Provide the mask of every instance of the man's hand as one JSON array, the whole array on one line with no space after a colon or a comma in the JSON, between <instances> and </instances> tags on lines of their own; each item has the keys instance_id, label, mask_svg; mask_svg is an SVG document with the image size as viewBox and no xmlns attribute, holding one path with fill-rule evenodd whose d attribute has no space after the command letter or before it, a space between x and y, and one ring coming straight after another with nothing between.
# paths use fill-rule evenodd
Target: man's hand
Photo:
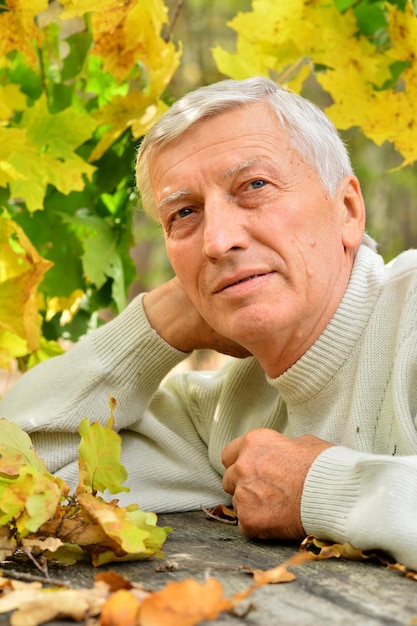
<instances>
[{"instance_id":1,"label":"man's hand","mask_svg":"<svg viewBox=\"0 0 417 626\"><path fill-rule=\"evenodd\" d=\"M233 496L233 504L238 517L240 530L246 536L264 539L272 538L301 539L305 534L301 521L300 509L303 487L308 471L318 455L332 444L310 435L290 439L271 429L257 429L231 442L223 451L222 461L226 469L223 479L223 489Z\"/></svg>"},{"instance_id":2,"label":"man's hand","mask_svg":"<svg viewBox=\"0 0 417 626\"><path fill-rule=\"evenodd\" d=\"M240 358L251 356L247 350L233 341L219 334L207 324L195 307L184 290L179 280L175 277L146 294L143 301L145 312L151 325L165 341L178 350L185 352L190 352L196 349L212 349L222 353Z\"/></svg>"}]
</instances>

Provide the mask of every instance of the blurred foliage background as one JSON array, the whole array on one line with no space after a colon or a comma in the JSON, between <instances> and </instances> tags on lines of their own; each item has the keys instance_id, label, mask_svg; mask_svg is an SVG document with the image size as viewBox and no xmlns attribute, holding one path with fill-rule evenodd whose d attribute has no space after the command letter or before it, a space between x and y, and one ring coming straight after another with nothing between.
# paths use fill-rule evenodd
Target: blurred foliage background
<instances>
[{"instance_id":1,"label":"blurred foliage background","mask_svg":"<svg viewBox=\"0 0 417 626\"><path fill-rule=\"evenodd\" d=\"M175 99L196 87L230 76L241 78L260 72L288 85L321 106L347 118L337 125L349 148L355 170L362 183L368 214L368 231L380 244L380 251L388 261L405 248L417 247L417 123L414 116L417 93L417 10L411 0L290 0L284 3L267 0L132 0L126 3L119 0L0 0L0 368L25 369L60 352L70 343L118 313L135 294L151 288L171 276L160 227L141 211L134 184L134 161L137 142L161 112Z\"/></svg>"}]
</instances>

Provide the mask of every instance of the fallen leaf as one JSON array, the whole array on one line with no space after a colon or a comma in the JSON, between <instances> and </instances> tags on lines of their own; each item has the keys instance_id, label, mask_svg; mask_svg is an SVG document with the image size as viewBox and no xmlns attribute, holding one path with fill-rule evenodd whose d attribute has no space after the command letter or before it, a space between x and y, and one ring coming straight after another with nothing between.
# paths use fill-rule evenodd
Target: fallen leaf
<instances>
[{"instance_id":1,"label":"fallen leaf","mask_svg":"<svg viewBox=\"0 0 417 626\"><path fill-rule=\"evenodd\" d=\"M37 626L57 618L70 618L79 622L91 616L98 616L109 594L108 586L102 582L97 582L92 589L63 589L59 588L39 589L32 589L29 582L26 587L6 594L0 598L0 614L15 610L10 619L11 626Z\"/></svg>"},{"instance_id":2,"label":"fallen leaf","mask_svg":"<svg viewBox=\"0 0 417 626\"><path fill-rule=\"evenodd\" d=\"M138 622L138 617L140 606L140 602L131 591L124 589L120 589L113 593L105 603L102 609L100 620L99 622L100 626L137 626Z\"/></svg>"},{"instance_id":3,"label":"fallen leaf","mask_svg":"<svg viewBox=\"0 0 417 626\"><path fill-rule=\"evenodd\" d=\"M204 583L200 583L196 580L186 579L180 582L169 583L162 590L155 592L142 602L139 614L139 626L194 626L204 620L216 619L221 612L231 610L234 606L231 600L223 596L223 588L220 582L214 578L210 578Z\"/></svg>"},{"instance_id":4,"label":"fallen leaf","mask_svg":"<svg viewBox=\"0 0 417 626\"><path fill-rule=\"evenodd\" d=\"M202 510L205 512L207 519L213 519L225 523L237 525L238 521L237 515L234 510L229 508L222 504L218 504L217 506L211 509L206 508L202 506Z\"/></svg>"},{"instance_id":5,"label":"fallen leaf","mask_svg":"<svg viewBox=\"0 0 417 626\"><path fill-rule=\"evenodd\" d=\"M299 552L282 564L268 570L253 569L248 567L241 568L250 572L254 576L255 587L262 586L266 584L273 584L291 582L297 578L293 573L288 571L288 567L298 565L314 559L314 556L308 552L304 552Z\"/></svg>"}]
</instances>

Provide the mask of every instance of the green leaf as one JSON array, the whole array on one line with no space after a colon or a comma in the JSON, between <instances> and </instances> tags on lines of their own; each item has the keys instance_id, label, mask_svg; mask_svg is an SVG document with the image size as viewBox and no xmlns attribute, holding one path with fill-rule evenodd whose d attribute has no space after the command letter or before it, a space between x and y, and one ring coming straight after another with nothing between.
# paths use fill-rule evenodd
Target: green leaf
<instances>
[{"instance_id":1,"label":"green leaf","mask_svg":"<svg viewBox=\"0 0 417 626\"><path fill-rule=\"evenodd\" d=\"M52 156L61 159L74 159L74 150L90 138L96 127L96 123L90 115L78 113L71 107L52 115L48 109L46 99L43 95L33 106L25 111L20 126L27 128L28 139L42 152L47 152Z\"/></svg>"},{"instance_id":2,"label":"green leaf","mask_svg":"<svg viewBox=\"0 0 417 626\"><path fill-rule=\"evenodd\" d=\"M368 36L372 36L378 31L382 29L386 29L387 25L384 8L384 2L373 2L368 0L360 2L353 8L361 34Z\"/></svg>"},{"instance_id":3,"label":"green leaf","mask_svg":"<svg viewBox=\"0 0 417 626\"><path fill-rule=\"evenodd\" d=\"M121 437L109 427L105 427L96 422L90 423L86 417L80 424L79 431L81 438L79 449L79 484L77 490L77 494L99 492L104 493L107 489L112 495L123 491L128 492L130 488L122 487L121 483L127 479L127 473L120 461L121 453Z\"/></svg>"},{"instance_id":4,"label":"green leaf","mask_svg":"<svg viewBox=\"0 0 417 626\"><path fill-rule=\"evenodd\" d=\"M83 244L84 250L82 257L84 273L88 281L92 282L98 290L104 286L108 278L113 278L112 296L120 313L126 306L126 297L125 280L123 262L118 247L119 236L117 230L113 229L108 222L98 217L80 212L75 216L63 216L64 220L81 228L78 235Z\"/></svg>"}]
</instances>

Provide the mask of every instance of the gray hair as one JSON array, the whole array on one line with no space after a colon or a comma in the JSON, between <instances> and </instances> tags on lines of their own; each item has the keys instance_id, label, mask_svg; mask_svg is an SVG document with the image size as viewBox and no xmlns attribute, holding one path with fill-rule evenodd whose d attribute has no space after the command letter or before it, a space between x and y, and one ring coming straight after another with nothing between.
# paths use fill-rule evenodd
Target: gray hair
<instances>
[{"instance_id":1,"label":"gray hair","mask_svg":"<svg viewBox=\"0 0 417 626\"><path fill-rule=\"evenodd\" d=\"M158 217L149 176L149 160L152 152L161 148L177 138L198 121L244 105L261 101L268 102L283 127L288 133L293 146L303 160L311 165L328 193L333 197L342 179L347 175L353 173L348 153L334 125L318 107L305 98L286 90L270 79L263 77L255 77L242 80L228 79L194 90L177 101L153 126L144 139L139 149L136 168L137 186L141 193L143 208L154 217Z\"/></svg>"}]
</instances>

